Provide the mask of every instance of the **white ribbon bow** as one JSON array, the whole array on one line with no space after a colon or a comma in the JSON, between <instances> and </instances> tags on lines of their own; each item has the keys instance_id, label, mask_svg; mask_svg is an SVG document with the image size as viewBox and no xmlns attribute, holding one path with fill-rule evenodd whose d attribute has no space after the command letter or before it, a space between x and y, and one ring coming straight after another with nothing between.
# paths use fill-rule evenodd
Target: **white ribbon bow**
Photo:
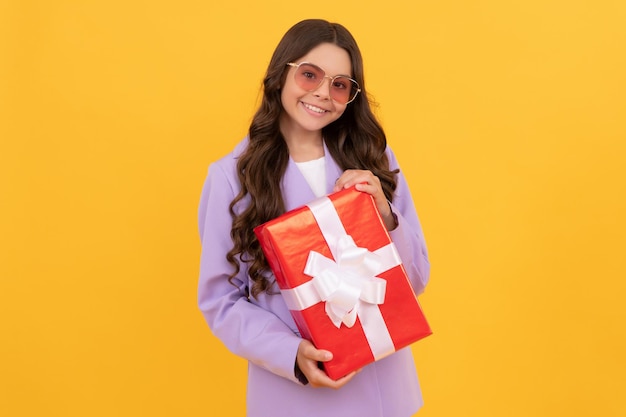
<instances>
[{"instance_id":1,"label":"white ribbon bow","mask_svg":"<svg viewBox=\"0 0 626 417\"><path fill-rule=\"evenodd\" d=\"M312 284L318 293L321 300L325 302L325 311L337 329L343 323L348 327L352 327L355 323L362 303L376 305L384 303L386 287L386 280L376 277L381 270L382 261L380 256L364 248L358 247L350 235L345 235L333 240L337 244L335 248L336 262L315 251L310 251L304 271L306 275L313 276Z\"/></svg>"}]
</instances>

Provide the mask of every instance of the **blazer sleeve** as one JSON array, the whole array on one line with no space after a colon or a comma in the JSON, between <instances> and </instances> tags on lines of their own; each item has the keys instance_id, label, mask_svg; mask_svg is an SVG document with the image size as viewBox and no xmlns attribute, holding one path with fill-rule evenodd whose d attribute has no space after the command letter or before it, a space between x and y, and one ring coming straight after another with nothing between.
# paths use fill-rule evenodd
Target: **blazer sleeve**
<instances>
[{"instance_id":1,"label":"blazer sleeve","mask_svg":"<svg viewBox=\"0 0 626 417\"><path fill-rule=\"evenodd\" d=\"M228 174L229 165L214 163L210 167L203 189L199 209L199 229L202 246L198 294L199 307L212 332L234 353L269 371L298 383L294 373L295 360L298 346L302 339L298 336L281 320L275 314L256 305L248 300L246 288L248 282L245 265L242 270L233 280L234 286L227 280L234 267L226 261L226 253L234 246L230 235L232 221L229 211L229 205L238 189L233 175Z\"/></svg>"},{"instance_id":2,"label":"blazer sleeve","mask_svg":"<svg viewBox=\"0 0 626 417\"><path fill-rule=\"evenodd\" d=\"M430 276L430 264L426 245L422 229L408 185L401 170L397 176L397 187L394 194L394 199L392 205L392 211L398 216L398 226L394 230L390 232L390 236L397 248L414 290L418 294L423 293ZM391 171L399 167L398 163L392 151L388 147L387 152Z\"/></svg>"}]
</instances>

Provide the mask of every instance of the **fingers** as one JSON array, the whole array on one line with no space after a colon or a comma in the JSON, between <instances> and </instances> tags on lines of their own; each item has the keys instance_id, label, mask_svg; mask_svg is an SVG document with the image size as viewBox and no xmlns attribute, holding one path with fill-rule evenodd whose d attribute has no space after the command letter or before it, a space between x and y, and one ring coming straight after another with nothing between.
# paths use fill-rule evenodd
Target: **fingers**
<instances>
[{"instance_id":1,"label":"fingers","mask_svg":"<svg viewBox=\"0 0 626 417\"><path fill-rule=\"evenodd\" d=\"M336 389L341 388L351 380L357 372L353 372L337 380L334 380L327 376L318 366L319 362L326 362L332 359L332 353L325 350L318 350L307 340L303 340L300 344L298 349L297 356L298 365L300 369L308 379L309 383L312 387L326 387Z\"/></svg>"},{"instance_id":2,"label":"fingers","mask_svg":"<svg viewBox=\"0 0 626 417\"><path fill-rule=\"evenodd\" d=\"M325 380L329 381L323 385L319 385L316 387L326 387L336 389L338 389L342 387L352 380L354 377L358 372L359 371L355 371L337 380L333 380L326 376L325 375Z\"/></svg>"},{"instance_id":3,"label":"fingers","mask_svg":"<svg viewBox=\"0 0 626 417\"><path fill-rule=\"evenodd\" d=\"M382 193L382 188L380 184L380 180L370 171L366 170L347 170L336 180L334 190L335 192L340 190L349 188L358 184L363 184L371 190L380 190Z\"/></svg>"},{"instance_id":4,"label":"fingers","mask_svg":"<svg viewBox=\"0 0 626 417\"><path fill-rule=\"evenodd\" d=\"M389 231L395 228L395 220L389 206L381 184L379 178L370 171L366 170L346 170L337 180L333 191L336 192L354 186L356 190L370 194L373 198L386 226Z\"/></svg>"}]
</instances>

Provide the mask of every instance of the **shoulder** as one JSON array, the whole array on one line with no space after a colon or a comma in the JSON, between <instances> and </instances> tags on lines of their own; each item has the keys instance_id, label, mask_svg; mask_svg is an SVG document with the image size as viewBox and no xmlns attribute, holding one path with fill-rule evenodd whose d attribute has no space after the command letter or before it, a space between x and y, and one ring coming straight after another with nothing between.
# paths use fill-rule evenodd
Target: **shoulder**
<instances>
[{"instance_id":1,"label":"shoulder","mask_svg":"<svg viewBox=\"0 0 626 417\"><path fill-rule=\"evenodd\" d=\"M202 190L199 208L199 224L201 236L203 235L205 220L208 217L222 216L227 220L230 216L228 207L230 203L239 192L241 188L237 173L237 159L243 152L247 144L247 139L243 139L230 153L210 163Z\"/></svg>"},{"instance_id":2,"label":"shoulder","mask_svg":"<svg viewBox=\"0 0 626 417\"><path fill-rule=\"evenodd\" d=\"M232 151L218 159L212 162L209 166L209 174L214 173L221 172L225 175L231 177L236 177L236 172L237 162L238 158L242 155L246 148L248 144L248 139L247 137L242 140L234 147Z\"/></svg>"},{"instance_id":3,"label":"shoulder","mask_svg":"<svg viewBox=\"0 0 626 417\"><path fill-rule=\"evenodd\" d=\"M218 166L223 167L236 166L238 158L241 156L247 147L249 142L248 137L245 137L234 147L232 151L211 163L210 166Z\"/></svg>"},{"instance_id":4,"label":"shoulder","mask_svg":"<svg viewBox=\"0 0 626 417\"><path fill-rule=\"evenodd\" d=\"M207 177L205 184L205 192L209 189L215 190L217 189L230 190L230 194L234 196L239 192L240 188L237 172L237 160L247 147L248 141L247 136L236 145L231 152L214 161L209 164Z\"/></svg>"}]
</instances>

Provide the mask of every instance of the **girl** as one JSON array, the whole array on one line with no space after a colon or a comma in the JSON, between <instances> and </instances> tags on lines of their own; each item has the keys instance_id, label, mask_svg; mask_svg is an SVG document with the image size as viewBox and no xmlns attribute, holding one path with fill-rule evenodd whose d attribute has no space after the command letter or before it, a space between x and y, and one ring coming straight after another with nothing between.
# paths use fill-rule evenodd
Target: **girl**
<instances>
[{"instance_id":1,"label":"girl","mask_svg":"<svg viewBox=\"0 0 626 417\"><path fill-rule=\"evenodd\" d=\"M199 210L199 229L203 247L199 283L199 306L211 330L232 352L248 359L247 416L252 417L351 417L409 417L421 407L422 400L411 352L408 347L335 381L329 378L317 365L332 358L332 352L317 349L308 341L301 338L276 284L253 231L254 227L323 195L353 186L373 197L400 255L416 293L421 293L428 281L430 269L422 231L408 187L391 150L387 147L385 134L371 111L365 87L361 54L353 37L342 25L321 20L305 20L290 28L276 47L265 76L262 102L252 121L248 135L229 155L211 164L203 190Z\"/></svg>"}]
</instances>

